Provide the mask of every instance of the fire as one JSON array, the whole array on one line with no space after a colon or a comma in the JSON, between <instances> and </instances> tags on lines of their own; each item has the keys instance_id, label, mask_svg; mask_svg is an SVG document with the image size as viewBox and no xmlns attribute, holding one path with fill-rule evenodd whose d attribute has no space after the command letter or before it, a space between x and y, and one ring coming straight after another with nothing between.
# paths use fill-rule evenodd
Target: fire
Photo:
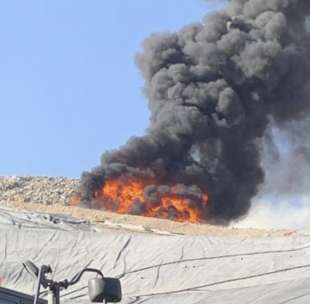
<instances>
[{"instance_id":1,"label":"fire","mask_svg":"<svg viewBox=\"0 0 310 304\"><path fill-rule=\"evenodd\" d=\"M203 208L207 205L208 199L208 195L206 194L201 195L199 206L188 198L185 198L175 192L174 187L170 187L170 192L157 196L157 199L149 201L145 198L144 191L146 184L140 180L129 180L116 179L112 180L108 180L100 191L97 191L94 195L95 207L101 209L101 208L123 214L137 214L149 217L155 217L167 219L171 219L182 222L200 223L203 218Z\"/></svg>"},{"instance_id":2,"label":"fire","mask_svg":"<svg viewBox=\"0 0 310 304\"><path fill-rule=\"evenodd\" d=\"M81 199L80 195L76 195L78 194L74 195L70 198L69 205L72 206L76 206L80 204L81 203Z\"/></svg>"}]
</instances>

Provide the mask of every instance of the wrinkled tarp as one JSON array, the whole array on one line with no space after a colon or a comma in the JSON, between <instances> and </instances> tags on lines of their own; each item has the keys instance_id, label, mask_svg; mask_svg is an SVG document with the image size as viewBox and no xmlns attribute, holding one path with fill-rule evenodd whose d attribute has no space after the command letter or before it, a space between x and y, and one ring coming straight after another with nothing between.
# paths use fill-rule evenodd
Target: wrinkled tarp
<instances>
[{"instance_id":1,"label":"wrinkled tarp","mask_svg":"<svg viewBox=\"0 0 310 304\"><path fill-rule=\"evenodd\" d=\"M3 228L13 226L20 228L52 229L70 231L97 231L95 226L85 221L74 218L69 215L62 214L58 214L36 213L24 211L17 211L10 208L0 207L0 229Z\"/></svg>"},{"instance_id":2,"label":"wrinkled tarp","mask_svg":"<svg viewBox=\"0 0 310 304\"><path fill-rule=\"evenodd\" d=\"M31 228L9 224L0 226L0 276L3 286L31 294L34 287L34 280L23 268L21 263L28 259L39 265L49 263L54 271L53 278L60 280L69 278L86 266L100 269L105 276L120 277L123 290L123 303L205 303L238 304L243 303L259 304L310 303L310 238L306 236L266 237L222 237L161 235L141 233L129 233L117 231L97 232L50 229ZM87 282L94 274L88 274L83 277L80 283L61 293L63 302L71 303L89 303L87 292Z\"/></svg>"}]
</instances>

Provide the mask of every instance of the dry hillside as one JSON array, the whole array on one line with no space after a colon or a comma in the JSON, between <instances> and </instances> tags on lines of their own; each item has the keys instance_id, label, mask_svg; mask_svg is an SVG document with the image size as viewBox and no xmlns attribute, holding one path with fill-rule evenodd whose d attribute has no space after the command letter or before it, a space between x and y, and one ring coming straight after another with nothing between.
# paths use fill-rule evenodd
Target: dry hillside
<instances>
[{"instance_id":1,"label":"dry hillside","mask_svg":"<svg viewBox=\"0 0 310 304\"><path fill-rule=\"evenodd\" d=\"M79 183L78 179L71 179L59 177L0 177L0 206L7 207L25 211L49 213L60 213L69 214L77 218L85 220L94 223L100 228L109 228L143 232L143 233L152 232L166 234L212 235L257 236L286 236L294 234L308 234L308 231L299 231L286 229L278 230L242 229L212 226L205 224L197 224L181 223L160 219L129 215L122 215L100 210L93 210L82 208L69 206L70 199L77 191Z\"/></svg>"}]
</instances>

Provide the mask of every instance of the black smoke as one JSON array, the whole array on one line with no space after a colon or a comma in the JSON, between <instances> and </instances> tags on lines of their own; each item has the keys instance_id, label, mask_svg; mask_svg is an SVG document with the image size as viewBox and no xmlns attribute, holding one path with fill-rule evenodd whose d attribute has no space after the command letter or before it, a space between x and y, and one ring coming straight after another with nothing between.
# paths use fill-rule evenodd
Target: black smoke
<instances>
[{"instance_id":1,"label":"black smoke","mask_svg":"<svg viewBox=\"0 0 310 304\"><path fill-rule=\"evenodd\" d=\"M209 222L225 224L246 214L251 206L251 200L257 193L264 179L264 173L261 164L262 139L270 121L277 125L304 119L309 115L310 101L310 84L309 80L310 64L310 52L307 14L310 8L310 0L230 0L225 9L207 17L200 23L190 25L175 33L162 33L153 35L145 40L143 53L137 55L136 61L145 79L144 92L148 99L151 116L150 125L143 137L134 137L118 150L104 153L99 167L82 174L81 189L83 202L90 206L95 191L104 185L105 180L118 177L127 178L133 177L145 180L156 180L156 185L149 185L144 193L147 201L149 191L154 195L156 188L178 184L182 189L184 196L192 195L198 197L203 192L208 192L210 198L208 207L203 211L205 219Z\"/></svg>"}]
</instances>

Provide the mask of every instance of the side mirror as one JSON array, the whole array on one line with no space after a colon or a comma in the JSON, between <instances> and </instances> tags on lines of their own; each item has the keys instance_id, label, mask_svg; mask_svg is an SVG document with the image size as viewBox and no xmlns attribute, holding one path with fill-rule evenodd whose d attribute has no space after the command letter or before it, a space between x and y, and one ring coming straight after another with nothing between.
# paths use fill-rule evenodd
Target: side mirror
<instances>
[{"instance_id":1,"label":"side mirror","mask_svg":"<svg viewBox=\"0 0 310 304\"><path fill-rule=\"evenodd\" d=\"M24 268L30 273L36 277L38 277L39 273L39 270L37 266L29 260L28 260L24 263L23 264Z\"/></svg>"},{"instance_id":2,"label":"side mirror","mask_svg":"<svg viewBox=\"0 0 310 304\"><path fill-rule=\"evenodd\" d=\"M109 302L115 303L120 302L122 298L122 294L120 281L119 279L111 278L93 278L88 281L88 288L90 300L92 302L103 302L104 300L108 303Z\"/></svg>"}]
</instances>

